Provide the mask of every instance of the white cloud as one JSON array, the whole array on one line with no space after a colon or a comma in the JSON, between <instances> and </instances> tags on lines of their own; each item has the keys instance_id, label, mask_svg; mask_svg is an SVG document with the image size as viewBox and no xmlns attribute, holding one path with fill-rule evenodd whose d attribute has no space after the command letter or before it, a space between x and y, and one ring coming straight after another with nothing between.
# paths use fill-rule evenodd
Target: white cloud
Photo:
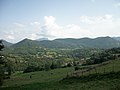
<instances>
[{"instance_id":1,"label":"white cloud","mask_svg":"<svg viewBox=\"0 0 120 90\"><path fill-rule=\"evenodd\" d=\"M29 39L34 40L38 37L35 33L34 33L29 36L31 37L28 37Z\"/></svg>"},{"instance_id":2,"label":"white cloud","mask_svg":"<svg viewBox=\"0 0 120 90\"><path fill-rule=\"evenodd\" d=\"M6 30L5 28L3 33L2 31L0 34L0 36L4 37L3 39L9 40L13 42L16 42L25 38L28 38L34 40L40 38L47 38L51 39L60 38L75 38L90 37L107 36L119 36L120 34L120 18L115 18L111 15L108 14L101 16L81 16L79 21L81 22L77 24L70 24L62 26L58 25L56 22L56 21L55 17L51 16L45 16L44 19L44 24L42 25L41 26L40 22L35 22L28 24L21 24L15 23L10 26L6 27Z\"/></svg>"},{"instance_id":3,"label":"white cloud","mask_svg":"<svg viewBox=\"0 0 120 90\"><path fill-rule=\"evenodd\" d=\"M75 38L86 37L91 35L91 31L90 33L89 31L82 29L79 25L71 24L69 25L68 25L65 27L64 28L62 31L62 37L67 38Z\"/></svg>"},{"instance_id":4,"label":"white cloud","mask_svg":"<svg viewBox=\"0 0 120 90\"><path fill-rule=\"evenodd\" d=\"M20 23L13 23L15 26L20 27L24 27L26 26Z\"/></svg>"},{"instance_id":5,"label":"white cloud","mask_svg":"<svg viewBox=\"0 0 120 90\"><path fill-rule=\"evenodd\" d=\"M57 37L61 35L61 31L62 27L56 24L55 19L53 16L45 16L44 19L45 24L41 27L41 33L40 31L41 36L44 36L42 37L46 36L46 37L51 39Z\"/></svg>"},{"instance_id":6,"label":"white cloud","mask_svg":"<svg viewBox=\"0 0 120 90\"><path fill-rule=\"evenodd\" d=\"M93 17L87 16L81 16L80 19L81 23L85 25L84 26L83 28L90 31L92 34L93 32L93 37L102 36L113 36L120 35L120 31L119 33L120 27L120 19L116 18L113 18L112 15L106 15L102 16L91 16Z\"/></svg>"},{"instance_id":7,"label":"white cloud","mask_svg":"<svg viewBox=\"0 0 120 90\"><path fill-rule=\"evenodd\" d=\"M80 18L81 22L88 24L102 23L107 21L111 21L112 19L112 15L107 15L109 14L102 16L81 16Z\"/></svg>"},{"instance_id":8,"label":"white cloud","mask_svg":"<svg viewBox=\"0 0 120 90\"><path fill-rule=\"evenodd\" d=\"M40 26L40 22L32 22L31 25L36 26Z\"/></svg>"},{"instance_id":9,"label":"white cloud","mask_svg":"<svg viewBox=\"0 0 120 90\"><path fill-rule=\"evenodd\" d=\"M12 40L16 39L15 38L14 36L9 35L5 38Z\"/></svg>"},{"instance_id":10,"label":"white cloud","mask_svg":"<svg viewBox=\"0 0 120 90\"><path fill-rule=\"evenodd\" d=\"M45 25L41 28L41 32L43 35L44 36L49 36L47 38L51 39L60 38L72 38L70 37L75 38L79 38L85 36L89 36L91 33L89 31L81 29L79 25L71 24L65 26L61 26L56 23L55 20L56 20L55 17L51 16L46 16L44 17L45 23Z\"/></svg>"},{"instance_id":11,"label":"white cloud","mask_svg":"<svg viewBox=\"0 0 120 90\"><path fill-rule=\"evenodd\" d=\"M9 26L4 28L4 31L1 33L0 34L1 35L3 39L13 42L17 42L25 38L36 39L38 38L36 34L37 33L40 31L40 26L38 25L39 26L34 26L30 24L24 24L14 23ZM34 22L32 23L37 24L39 23L34 23Z\"/></svg>"}]
</instances>

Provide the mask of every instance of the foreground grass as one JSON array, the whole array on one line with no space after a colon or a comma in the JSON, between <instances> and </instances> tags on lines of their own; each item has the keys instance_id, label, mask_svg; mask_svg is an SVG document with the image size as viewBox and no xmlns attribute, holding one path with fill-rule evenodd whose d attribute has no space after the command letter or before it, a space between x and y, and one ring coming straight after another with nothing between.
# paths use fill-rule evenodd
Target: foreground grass
<instances>
[{"instance_id":1,"label":"foreground grass","mask_svg":"<svg viewBox=\"0 0 120 90\"><path fill-rule=\"evenodd\" d=\"M41 71L37 72L25 73L24 74L22 73L18 74L18 73L11 76L11 78L4 81L3 87L10 87L19 86L27 84L35 83L39 83L52 82L62 80L65 76L66 78L67 73L73 72L74 71L74 67L69 67L71 68L61 68L48 71ZM30 78L31 75L32 78Z\"/></svg>"},{"instance_id":2,"label":"foreground grass","mask_svg":"<svg viewBox=\"0 0 120 90\"><path fill-rule=\"evenodd\" d=\"M18 86L16 87L10 87L0 89L2 90L120 90L120 72L109 72L111 73L101 74L95 74L87 76L77 77L66 78L60 81L47 82L41 83L36 83L25 85Z\"/></svg>"},{"instance_id":3,"label":"foreground grass","mask_svg":"<svg viewBox=\"0 0 120 90\"><path fill-rule=\"evenodd\" d=\"M110 61L112 62L108 64L97 68L97 71L99 71L99 73L96 73L95 70L91 70L90 72L85 73L81 76L77 77L69 77L65 78L68 73L73 73L74 71L74 67L66 68L62 68L48 71L44 71L28 73L24 74L20 73L20 74L18 73L11 76L11 79L5 80L3 87L0 90L120 90L120 60L113 60L115 61ZM32 76L32 78L29 77ZM104 71L105 69L105 73Z\"/></svg>"},{"instance_id":4,"label":"foreground grass","mask_svg":"<svg viewBox=\"0 0 120 90\"><path fill-rule=\"evenodd\" d=\"M113 60L109 61L110 63L96 68L92 70L85 73L83 74L86 75L99 73L101 74L113 72L119 72L120 70L120 59L115 59L117 60Z\"/></svg>"}]
</instances>

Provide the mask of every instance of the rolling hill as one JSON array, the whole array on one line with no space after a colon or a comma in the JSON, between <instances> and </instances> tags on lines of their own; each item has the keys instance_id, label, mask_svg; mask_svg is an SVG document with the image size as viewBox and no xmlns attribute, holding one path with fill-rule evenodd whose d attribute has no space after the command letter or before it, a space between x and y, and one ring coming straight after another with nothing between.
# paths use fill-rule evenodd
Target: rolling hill
<instances>
[{"instance_id":1,"label":"rolling hill","mask_svg":"<svg viewBox=\"0 0 120 90\"><path fill-rule=\"evenodd\" d=\"M105 49L117 47L120 47L120 41L113 39L115 38L107 37L99 37L97 38L92 39L90 38L82 38L78 39L68 38L62 39L48 40L44 40L40 41L36 40L25 39L15 44L12 44L4 41L3 43L7 46L11 46L11 48L20 48L27 49L40 47L43 48L48 48L52 49L57 48L61 49L59 48L64 49L62 48L67 49L71 49L86 48L96 48Z\"/></svg>"},{"instance_id":2,"label":"rolling hill","mask_svg":"<svg viewBox=\"0 0 120 90\"><path fill-rule=\"evenodd\" d=\"M12 43L8 42L5 40L1 40L2 42L5 46L5 47L9 47L13 45Z\"/></svg>"},{"instance_id":3,"label":"rolling hill","mask_svg":"<svg viewBox=\"0 0 120 90\"><path fill-rule=\"evenodd\" d=\"M113 37L115 40L120 41L120 37Z\"/></svg>"},{"instance_id":4,"label":"rolling hill","mask_svg":"<svg viewBox=\"0 0 120 90\"><path fill-rule=\"evenodd\" d=\"M98 71L96 74L95 70L92 70L91 73L85 73L81 76L73 77L64 78L66 77L68 73L72 73L75 72L74 69L74 67L62 68L52 70L48 71L43 71L27 73L24 74L20 73L16 73L12 75L10 79L5 80L4 87L0 89L3 90L35 90L33 89L40 90L38 89L43 90L62 90L119 90L120 86L120 67L120 62L119 58L115 60L113 60L109 63L100 67L96 67L98 68L96 70ZM80 69L82 70L86 69L84 68L89 66L79 66L84 69ZM113 64L114 66L114 73L113 70ZM29 77L32 76L32 78ZM91 65L90 67L92 67Z\"/></svg>"},{"instance_id":5,"label":"rolling hill","mask_svg":"<svg viewBox=\"0 0 120 90\"><path fill-rule=\"evenodd\" d=\"M56 39L51 41L47 40L39 42L41 43L39 44L48 48L74 48L72 49L79 48L87 48L85 47L90 48L104 48L104 49L108 48L119 47L120 46L120 42L110 37L100 37L93 39L89 38L85 38L75 39L71 38L61 39Z\"/></svg>"}]
</instances>

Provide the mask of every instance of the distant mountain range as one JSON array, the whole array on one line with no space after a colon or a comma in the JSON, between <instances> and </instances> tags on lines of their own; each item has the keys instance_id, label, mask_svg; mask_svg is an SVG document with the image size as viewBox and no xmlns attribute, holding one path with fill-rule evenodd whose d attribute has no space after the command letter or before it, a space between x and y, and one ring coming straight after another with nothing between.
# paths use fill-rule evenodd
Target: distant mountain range
<instances>
[{"instance_id":1,"label":"distant mountain range","mask_svg":"<svg viewBox=\"0 0 120 90\"><path fill-rule=\"evenodd\" d=\"M61 39L56 39L52 41L42 41L41 40L40 45L44 46L48 48L74 48L72 49L77 48L87 48L85 47L90 48L107 48L120 47L120 41L117 40L113 38L109 37L99 37L94 39L88 38L75 39L71 38Z\"/></svg>"},{"instance_id":2,"label":"distant mountain range","mask_svg":"<svg viewBox=\"0 0 120 90\"><path fill-rule=\"evenodd\" d=\"M4 45L4 46L9 47L13 45L12 43L8 42L5 40L1 40Z\"/></svg>"},{"instance_id":3,"label":"distant mountain range","mask_svg":"<svg viewBox=\"0 0 120 90\"><path fill-rule=\"evenodd\" d=\"M99 37L97 38L92 39L90 38L84 38L76 39L72 38L58 39L53 40L43 39L35 40L25 39L15 44L10 43L4 40L3 39L3 44L8 47L15 48L19 48L17 47L22 48L24 47L26 50L26 48L28 49L32 47L33 48L39 47L48 48L65 48L69 49L84 48L102 48L104 49L116 47L120 47L120 37L115 37L117 38L113 37L114 38L110 37Z\"/></svg>"},{"instance_id":4,"label":"distant mountain range","mask_svg":"<svg viewBox=\"0 0 120 90\"><path fill-rule=\"evenodd\" d=\"M114 39L120 41L120 37L113 37Z\"/></svg>"}]
</instances>

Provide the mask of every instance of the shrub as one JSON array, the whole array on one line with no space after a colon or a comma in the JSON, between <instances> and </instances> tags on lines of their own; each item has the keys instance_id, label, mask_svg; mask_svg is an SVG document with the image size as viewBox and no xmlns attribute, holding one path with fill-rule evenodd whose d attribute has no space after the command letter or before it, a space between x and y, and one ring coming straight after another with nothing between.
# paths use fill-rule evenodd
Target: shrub
<instances>
[{"instance_id":1,"label":"shrub","mask_svg":"<svg viewBox=\"0 0 120 90\"><path fill-rule=\"evenodd\" d=\"M34 72L35 71L39 71L37 70L38 68L34 66L28 66L24 71L23 73Z\"/></svg>"},{"instance_id":2,"label":"shrub","mask_svg":"<svg viewBox=\"0 0 120 90\"><path fill-rule=\"evenodd\" d=\"M75 71L79 70L79 67L77 65L75 68Z\"/></svg>"},{"instance_id":3,"label":"shrub","mask_svg":"<svg viewBox=\"0 0 120 90\"><path fill-rule=\"evenodd\" d=\"M67 65L67 67L71 67L72 66L69 62Z\"/></svg>"}]
</instances>

